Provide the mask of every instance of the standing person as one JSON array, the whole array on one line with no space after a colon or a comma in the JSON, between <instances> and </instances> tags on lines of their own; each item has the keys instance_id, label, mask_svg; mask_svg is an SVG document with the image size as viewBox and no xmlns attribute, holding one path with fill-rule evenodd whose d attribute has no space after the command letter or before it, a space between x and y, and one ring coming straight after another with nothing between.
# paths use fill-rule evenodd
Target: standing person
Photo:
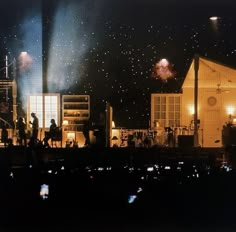
<instances>
[{"instance_id":1,"label":"standing person","mask_svg":"<svg viewBox=\"0 0 236 232\"><path fill-rule=\"evenodd\" d=\"M90 145L90 139L89 135L90 125L90 120L86 120L84 121L83 130L83 134L85 138L85 142L84 145L85 147L89 147Z\"/></svg>"},{"instance_id":2,"label":"standing person","mask_svg":"<svg viewBox=\"0 0 236 232\"><path fill-rule=\"evenodd\" d=\"M33 118L33 122L30 121L29 123L32 125L32 132L30 144L32 145L37 143L38 136L39 122L39 121L35 113L31 113L31 117Z\"/></svg>"},{"instance_id":3,"label":"standing person","mask_svg":"<svg viewBox=\"0 0 236 232\"><path fill-rule=\"evenodd\" d=\"M174 134L172 133L174 133L172 128L170 126L169 128L168 126L167 131L168 135L167 133L168 146L173 147L174 145Z\"/></svg>"},{"instance_id":4,"label":"standing person","mask_svg":"<svg viewBox=\"0 0 236 232\"><path fill-rule=\"evenodd\" d=\"M1 135L1 142L5 143L4 144L4 147L7 147L8 141L8 132L7 128L5 124L3 124L1 130L2 128Z\"/></svg>"},{"instance_id":5,"label":"standing person","mask_svg":"<svg viewBox=\"0 0 236 232\"><path fill-rule=\"evenodd\" d=\"M18 120L17 127L19 131L19 143L21 147L23 144L24 144L25 147L26 145L26 132L25 134L26 124L24 122L22 117L21 116ZM23 143L21 142L25 142Z\"/></svg>"},{"instance_id":6,"label":"standing person","mask_svg":"<svg viewBox=\"0 0 236 232\"><path fill-rule=\"evenodd\" d=\"M98 121L96 125L97 130L95 134L96 138L96 144L100 147L105 147L106 143L105 130L105 117L103 113L102 112L99 114L99 118Z\"/></svg>"}]
</instances>

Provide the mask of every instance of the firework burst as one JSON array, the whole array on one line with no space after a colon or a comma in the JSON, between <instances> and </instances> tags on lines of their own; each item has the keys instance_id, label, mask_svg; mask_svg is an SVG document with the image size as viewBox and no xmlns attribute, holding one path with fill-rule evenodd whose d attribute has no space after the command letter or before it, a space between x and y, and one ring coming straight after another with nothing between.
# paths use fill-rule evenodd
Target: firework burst
<instances>
[{"instance_id":1,"label":"firework burst","mask_svg":"<svg viewBox=\"0 0 236 232\"><path fill-rule=\"evenodd\" d=\"M163 82L167 82L168 79L173 78L174 78L176 73L173 70L173 65L166 59L162 59L154 65L152 72L152 77L157 79L161 79Z\"/></svg>"}]
</instances>

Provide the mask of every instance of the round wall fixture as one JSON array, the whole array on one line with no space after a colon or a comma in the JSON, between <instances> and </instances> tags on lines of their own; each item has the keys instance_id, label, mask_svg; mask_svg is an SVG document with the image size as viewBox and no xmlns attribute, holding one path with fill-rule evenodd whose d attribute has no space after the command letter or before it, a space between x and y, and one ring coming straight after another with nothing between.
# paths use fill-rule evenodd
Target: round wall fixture
<instances>
[{"instance_id":1,"label":"round wall fixture","mask_svg":"<svg viewBox=\"0 0 236 232\"><path fill-rule=\"evenodd\" d=\"M217 100L214 96L210 96L210 98L209 96L207 101L209 106L215 106L217 102Z\"/></svg>"}]
</instances>

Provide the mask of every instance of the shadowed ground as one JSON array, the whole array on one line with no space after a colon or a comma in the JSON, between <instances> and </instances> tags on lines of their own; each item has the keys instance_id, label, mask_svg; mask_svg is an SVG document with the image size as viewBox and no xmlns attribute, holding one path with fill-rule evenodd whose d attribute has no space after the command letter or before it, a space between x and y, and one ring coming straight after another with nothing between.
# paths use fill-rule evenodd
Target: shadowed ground
<instances>
[{"instance_id":1,"label":"shadowed ground","mask_svg":"<svg viewBox=\"0 0 236 232\"><path fill-rule=\"evenodd\" d=\"M236 188L234 184L236 176L233 166L222 162L222 150L203 150L151 149L136 150L132 149L48 149L26 150L14 147L13 149L6 149L1 151L1 187L0 191L1 217L1 225L4 231L61 231L195 231L234 231L235 227ZM48 185L49 193L46 200L41 198L40 193L42 184Z\"/></svg>"}]
</instances>

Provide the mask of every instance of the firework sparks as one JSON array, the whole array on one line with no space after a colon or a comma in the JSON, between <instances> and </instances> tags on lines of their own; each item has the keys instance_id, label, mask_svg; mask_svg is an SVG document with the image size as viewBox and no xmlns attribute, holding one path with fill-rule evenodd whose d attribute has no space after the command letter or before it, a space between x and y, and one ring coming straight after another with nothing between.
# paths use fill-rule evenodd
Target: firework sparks
<instances>
[{"instance_id":1,"label":"firework sparks","mask_svg":"<svg viewBox=\"0 0 236 232\"><path fill-rule=\"evenodd\" d=\"M158 62L157 62L153 68L152 77L159 79L160 79L165 82L170 78L173 78L175 76L175 72L173 71L173 67L171 63L166 59L162 59Z\"/></svg>"}]
</instances>

